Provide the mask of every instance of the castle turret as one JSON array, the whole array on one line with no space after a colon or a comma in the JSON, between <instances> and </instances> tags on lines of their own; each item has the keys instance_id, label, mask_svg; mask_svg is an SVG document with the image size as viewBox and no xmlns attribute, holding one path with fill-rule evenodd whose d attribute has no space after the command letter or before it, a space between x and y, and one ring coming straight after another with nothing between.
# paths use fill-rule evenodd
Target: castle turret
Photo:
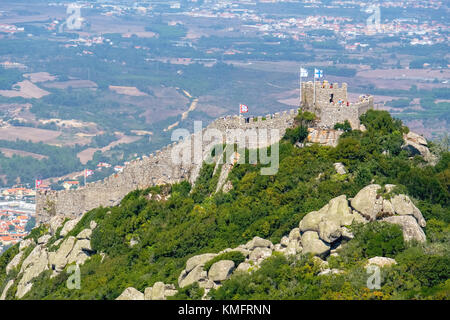
<instances>
[{"instance_id":1,"label":"castle turret","mask_svg":"<svg viewBox=\"0 0 450 320\"><path fill-rule=\"evenodd\" d=\"M312 81L302 83L302 107L306 110L314 111L314 109L319 109L321 106L330 104L331 103L339 103L339 101L345 103L348 101L347 92L347 83L342 83L339 87L339 83L334 83L332 84L325 80L326 81L320 82L315 82L315 91L314 88L314 82L310 82Z\"/></svg>"},{"instance_id":2,"label":"castle turret","mask_svg":"<svg viewBox=\"0 0 450 320\"><path fill-rule=\"evenodd\" d=\"M301 108L305 111L309 111L315 113L318 118L317 126L325 128L333 128L336 123L342 123L346 120L349 121L353 129L359 129L360 122L359 117L369 109L373 108L373 97L367 95L361 96L358 102L354 103L349 102L347 92L347 83L334 83L332 84L327 81L319 82L315 82L315 88L312 81L302 83L302 91Z\"/></svg>"}]
</instances>

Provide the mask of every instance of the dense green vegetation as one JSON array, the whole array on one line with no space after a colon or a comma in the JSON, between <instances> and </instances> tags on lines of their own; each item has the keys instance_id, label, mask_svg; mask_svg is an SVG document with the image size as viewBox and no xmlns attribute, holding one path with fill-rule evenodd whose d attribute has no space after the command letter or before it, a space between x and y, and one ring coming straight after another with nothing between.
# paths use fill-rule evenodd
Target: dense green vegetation
<instances>
[{"instance_id":1,"label":"dense green vegetation","mask_svg":"<svg viewBox=\"0 0 450 320\"><path fill-rule=\"evenodd\" d=\"M29 183L33 184L35 179L39 179L64 175L76 171L82 170L83 167L76 155L81 150L79 146L71 147L61 147L53 146L42 143L34 143L30 141L18 140L14 141L0 140L0 147L30 152L45 156L46 158L39 160L29 156L22 156L14 155L10 158L5 156L0 151L0 175L5 175L6 181L0 180L0 186L6 185L10 185L19 181L22 183Z\"/></svg>"},{"instance_id":2,"label":"dense green vegetation","mask_svg":"<svg viewBox=\"0 0 450 320\"><path fill-rule=\"evenodd\" d=\"M22 72L16 69L8 69L1 67L0 68L0 89L6 90L10 90L13 85L22 80L23 80Z\"/></svg>"},{"instance_id":3,"label":"dense green vegetation","mask_svg":"<svg viewBox=\"0 0 450 320\"><path fill-rule=\"evenodd\" d=\"M229 252L221 254L212 259L205 264L204 269L205 271L209 271L209 270L214 263L223 260L230 260L234 262L237 267L240 263L245 261L245 257L241 252L235 251L231 251L233 252Z\"/></svg>"},{"instance_id":4,"label":"dense green vegetation","mask_svg":"<svg viewBox=\"0 0 450 320\"><path fill-rule=\"evenodd\" d=\"M271 176L260 175L261 165L237 164L228 176L234 188L228 193L214 193L216 181L213 177L213 165L204 165L193 191L188 182L134 191L127 195L117 207L95 209L87 213L72 232L66 236L74 235L95 220L98 224L92 235L91 245L98 252L81 267L82 286L80 290L68 290L64 284L70 274L64 272L50 279L51 270L40 275L25 298L32 299L114 299L127 287L132 286L141 291L159 281L175 284L189 257L206 252L216 252L245 243L255 236L265 237L275 243L295 227L304 215L323 206L332 198L344 194L351 198L363 187L372 181L379 184L394 183L416 199L416 204L428 222L426 244L405 243L398 227L380 223L352 227L355 237L338 257L329 257L330 267L342 269L346 273L329 276L317 276L320 267L307 257L299 257L295 260L276 255L267 260L260 269L250 275L235 275L219 289L211 292L211 297L217 299L331 299L448 298L449 280L449 187L450 153L443 153L436 167L429 166L417 158L411 158L398 147L398 137L407 130L400 121L392 119L388 112L370 111L360 119L367 129L366 133L355 130L344 133L336 148L314 145L302 148L295 147L287 135L280 143L280 164L278 174ZM366 259L376 255L394 257L399 264L383 271L383 284L381 290L370 290L366 288L367 275L364 269ZM180 291L175 298L199 298L203 290L193 285ZM338 161L344 163L349 173L342 176L336 175L333 164ZM148 193L172 194L166 201L149 200ZM130 239L138 240L138 244L130 248ZM408 180L411 175L417 180ZM242 258L233 256L231 260ZM100 253L106 254L103 260Z\"/></svg>"}]
</instances>

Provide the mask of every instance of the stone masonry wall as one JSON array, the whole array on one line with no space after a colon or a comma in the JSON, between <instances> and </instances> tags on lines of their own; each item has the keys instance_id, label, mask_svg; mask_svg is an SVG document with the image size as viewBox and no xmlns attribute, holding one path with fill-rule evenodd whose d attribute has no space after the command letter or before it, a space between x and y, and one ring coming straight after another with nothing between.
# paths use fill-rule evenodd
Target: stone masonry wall
<instances>
[{"instance_id":1,"label":"stone masonry wall","mask_svg":"<svg viewBox=\"0 0 450 320\"><path fill-rule=\"evenodd\" d=\"M353 129L359 129L360 125L359 117L369 109L373 108L373 96L361 96L358 102L354 103L349 102L347 96L347 83L342 83L340 87L338 83L331 84L325 81L315 83L315 94L314 91L314 83L310 81L302 83L302 108L307 111L314 112L318 118L316 125L320 128L325 128L332 129L336 123L341 123L348 119ZM333 94L333 102L330 102L331 96ZM314 103L314 93L315 95L315 106ZM342 100L342 104L338 102Z\"/></svg>"},{"instance_id":2,"label":"stone masonry wall","mask_svg":"<svg viewBox=\"0 0 450 320\"><path fill-rule=\"evenodd\" d=\"M185 179L194 184L201 167L201 163L195 161L194 147L192 142L202 137L207 129L216 129L227 137L226 133L233 129L241 129L244 136L260 129L279 129L278 139L283 136L287 128L293 125L295 117L298 111L293 109L289 112L277 113L263 117L250 118L247 124L244 118L236 116L229 116L218 119L202 130L179 142L175 142L154 153L139 160L136 160L125 166L122 172L114 174L101 181L92 182L76 190L51 191L39 191L36 196L36 217L38 223L45 223L54 215L60 215L70 218L75 218L88 211L100 206L107 207L119 204L125 195L134 190L167 183L175 183ZM191 163L173 163L173 154L182 154L191 148ZM204 160L206 154L211 151L211 140L205 140L201 142L201 148ZM272 139L265 143L246 143L246 147L253 148L260 147L277 142ZM233 143L233 141L221 141L225 143Z\"/></svg>"}]
</instances>

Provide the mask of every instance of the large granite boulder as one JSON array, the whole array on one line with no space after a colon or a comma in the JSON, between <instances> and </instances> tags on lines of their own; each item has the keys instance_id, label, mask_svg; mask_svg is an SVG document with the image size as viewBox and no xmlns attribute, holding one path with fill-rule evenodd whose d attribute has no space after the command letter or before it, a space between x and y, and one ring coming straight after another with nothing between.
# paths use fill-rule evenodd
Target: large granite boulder
<instances>
[{"instance_id":1,"label":"large granite boulder","mask_svg":"<svg viewBox=\"0 0 450 320\"><path fill-rule=\"evenodd\" d=\"M60 232L60 236L63 237L65 237L69 232L73 230L73 229L78 223L80 219L78 217L77 219L73 219L66 222Z\"/></svg>"},{"instance_id":2,"label":"large granite boulder","mask_svg":"<svg viewBox=\"0 0 450 320\"><path fill-rule=\"evenodd\" d=\"M395 224L399 225L402 229L403 233L403 236L406 241L416 240L419 242L425 242L426 238L425 234L419 225L414 217L410 215L405 215L401 216L393 216L381 219L384 221Z\"/></svg>"},{"instance_id":3,"label":"large granite boulder","mask_svg":"<svg viewBox=\"0 0 450 320\"><path fill-rule=\"evenodd\" d=\"M426 226L426 222L421 212L420 211L414 204L409 197L403 194L402 194L394 196L391 200L391 202L393 206L393 208L398 215L410 215L414 216L421 227L425 227Z\"/></svg>"},{"instance_id":4,"label":"large granite boulder","mask_svg":"<svg viewBox=\"0 0 450 320\"><path fill-rule=\"evenodd\" d=\"M356 196L351 200L351 206L367 219L373 221L377 219L377 214L381 211L383 204L383 200L376 192L382 187L377 184L371 184L360 190Z\"/></svg>"},{"instance_id":5,"label":"large granite boulder","mask_svg":"<svg viewBox=\"0 0 450 320\"><path fill-rule=\"evenodd\" d=\"M77 235L77 239L85 239L90 240L91 238L92 233L92 229L85 229L83 230Z\"/></svg>"},{"instance_id":6,"label":"large granite boulder","mask_svg":"<svg viewBox=\"0 0 450 320\"><path fill-rule=\"evenodd\" d=\"M321 222L325 222L334 225L339 225L337 228L344 225L349 225L353 222L354 216L351 212L347 199L344 194L329 201L329 203L327 204L318 211L314 211L309 213L303 217L299 224L299 231L303 232L308 231L313 231L320 232L320 227ZM329 232L330 225L322 225L323 228L328 227L327 231L322 231L325 233Z\"/></svg>"},{"instance_id":7,"label":"large granite boulder","mask_svg":"<svg viewBox=\"0 0 450 320\"><path fill-rule=\"evenodd\" d=\"M314 255L322 256L326 256L329 253L330 249L330 245L329 245L321 240L320 239L318 233L314 231L306 231L302 236L302 240L303 252L306 253L311 253Z\"/></svg>"},{"instance_id":8,"label":"large granite boulder","mask_svg":"<svg viewBox=\"0 0 450 320\"><path fill-rule=\"evenodd\" d=\"M241 262L243 263L240 263L236 269L236 272L248 272L249 270L252 266L250 263L246 262Z\"/></svg>"},{"instance_id":9,"label":"large granite boulder","mask_svg":"<svg viewBox=\"0 0 450 320\"><path fill-rule=\"evenodd\" d=\"M165 290L165 286L163 282L157 282L153 285L152 289L151 300L164 300L165 298L164 292Z\"/></svg>"},{"instance_id":10,"label":"large granite boulder","mask_svg":"<svg viewBox=\"0 0 450 320\"><path fill-rule=\"evenodd\" d=\"M271 256L272 254L272 249L265 247L257 247L251 252L249 256L249 260L253 261L257 263Z\"/></svg>"},{"instance_id":11,"label":"large granite boulder","mask_svg":"<svg viewBox=\"0 0 450 320\"><path fill-rule=\"evenodd\" d=\"M337 173L341 175L343 175L347 173L345 169L345 167L342 162L341 164L340 162L338 163L334 163L334 167Z\"/></svg>"},{"instance_id":12,"label":"large granite boulder","mask_svg":"<svg viewBox=\"0 0 450 320\"><path fill-rule=\"evenodd\" d=\"M272 248L273 246L272 242L268 240L259 237L255 237L251 240L245 245L246 249L251 250L253 250L257 248Z\"/></svg>"},{"instance_id":13,"label":"large granite boulder","mask_svg":"<svg viewBox=\"0 0 450 320\"><path fill-rule=\"evenodd\" d=\"M17 268L19 264L20 263L24 253L24 251L20 251L17 255L15 255L13 259L12 258L6 267L6 274L7 274L12 270L15 268Z\"/></svg>"},{"instance_id":14,"label":"large granite boulder","mask_svg":"<svg viewBox=\"0 0 450 320\"><path fill-rule=\"evenodd\" d=\"M234 262L230 260L222 260L213 264L210 269L208 273L208 278L214 282L223 281L229 278L235 266Z\"/></svg>"},{"instance_id":15,"label":"large granite boulder","mask_svg":"<svg viewBox=\"0 0 450 320\"><path fill-rule=\"evenodd\" d=\"M70 253L67 257L67 264L71 264L71 263L75 262L78 264L83 264L89 257L92 252L93 252L91 246L90 241L86 239L82 239L84 240L79 240L74 244L73 248Z\"/></svg>"},{"instance_id":16,"label":"large granite boulder","mask_svg":"<svg viewBox=\"0 0 450 320\"><path fill-rule=\"evenodd\" d=\"M337 240L341 237L342 233L341 232L341 227L339 222L335 220L329 220L323 219L319 224L319 237L323 240L329 243L331 243Z\"/></svg>"},{"instance_id":17,"label":"large granite boulder","mask_svg":"<svg viewBox=\"0 0 450 320\"><path fill-rule=\"evenodd\" d=\"M300 228L295 228L291 230L288 237L289 241L297 241L301 240Z\"/></svg>"},{"instance_id":18,"label":"large granite boulder","mask_svg":"<svg viewBox=\"0 0 450 320\"><path fill-rule=\"evenodd\" d=\"M197 265L197 266L193 268L190 272L185 271L181 273L179 278L178 281L179 287L182 288L187 286L202 279L207 279L207 274L205 270L204 272L203 265Z\"/></svg>"},{"instance_id":19,"label":"large granite boulder","mask_svg":"<svg viewBox=\"0 0 450 320\"><path fill-rule=\"evenodd\" d=\"M53 270L58 271L56 272L61 272L67 264L68 262L68 257L72 250L75 244L76 240L76 238L72 236L71 236L62 242L60 246L56 252L50 252L49 255L49 263Z\"/></svg>"},{"instance_id":20,"label":"large granite boulder","mask_svg":"<svg viewBox=\"0 0 450 320\"><path fill-rule=\"evenodd\" d=\"M421 145L427 145L427 143L426 139L422 136L418 134L411 131L404 135L404 139L412 142L417 143Z\"/></svg>"},{"instance_id":21,"label":"large granite boulder","mask_svg":"<svg viewBox=\"0 0 450 320\"><path fill-rule=\"evenodd\" d=\"M31 281L38 276L44 271L48 269L48 253L46 248L41 245L37 245L32 251L25 259L22 264L21 271L20 271L23 275L18 284L17 288L16 297L20 299L31 289L32 285Z\"/></svg>"},{"instance_id":22,"label":"large granite boulder","mask_svg":"<svg viewBox=\"0 0 450 320\"><path fill-rule=\"evenodd\" d=\"M408 134L404 134L403 139L404 139L404 143L402 147L403 149L408 151L411 156L417 155L421 155L425 161L429 162L433 162L435 160L435 156L431 153L427 146L427 142L425 138L413 132L409 132Z\"/></svg>"},{"instance_id":23,"label":"large granite boulder","mask_svg":"<svg viewBox=\"0 0 450 320\"><path fill-rule=\"evenodd\" d=\"M35 241L31 238L23 240L22 240L19 245L19 251L21 251L30 246L30 245L34 245L35 243Z\"/></svg>"},{"instance_id":24,"label":"large granite boulder","mask_svg":"<svg viewBox=\"0 0 450 320\"><path fill-rule=\"evenodd\" d=\"M62 225L65 219L63 215L54 215L49 221L49 230L51 235L54 235L59 227Z\"/></svg>"},{"instance_id":25,"label":"large granite boulder","mask_svg":"<svg viewBox=\"0 0 450 320\"><path fill-rule=\"evenodd\" d=\"M8 291L14 283L14 280L10 279L4 288L2 293L0 297L0 300L5 300L6 298L6 297Z\"/></svg>"},{"instance_id":26,"label":"large granite boulder","mask_svg":"<svg viewBox=\"0 0 450 320\"><path fill-rule=\"evenodd\" d=\"M37 242L39 245L46 244L49 240L51 237L52 236L48 234L44 234L44 235L38 238Z\"/></svg>"},{"instance_id":27,"label":"large granite boulder","mask_svg":"<svg viewBox=\"0 0 450 320\"><path fill-rule=\"evenodd\" d=\"M381 257L377 256L369 259L366 265L366 267L370 265L376 265L380 267L385 267L397 264L396 260L391 258L385 257Z\"/></svg>"},{"instance_id":28,"label":"large granite boulder","mask_svg":"<svg viewBox=\"0 0 450 320\"><path fill-rule=\"evenodd\" d=\"M203 254L195 256L194 256L188 259L186 263L186 269L185 267L186 272L189 272L199 265L203 265L215 257L218 254L210 253L205 253L207 254Z\"/></svg>"},{"instance_id":29,"label":"large granite boulder","mask_svg":"<svg viewBox=\"0 0 450 320\"><path fill-rule=\"evenodd\" d=\"M136 289L132 287L129 287L124 290L120 296L115 299L118 300L144 300L144 294L140 292Z\"/></svg>"}]
</instances>

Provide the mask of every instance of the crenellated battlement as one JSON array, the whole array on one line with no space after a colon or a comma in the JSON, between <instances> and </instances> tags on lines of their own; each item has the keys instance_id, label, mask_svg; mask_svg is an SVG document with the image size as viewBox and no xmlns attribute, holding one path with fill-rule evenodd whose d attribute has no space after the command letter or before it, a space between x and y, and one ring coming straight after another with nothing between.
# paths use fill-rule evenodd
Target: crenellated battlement
<instances>
[{"instance_id":1,"label":"crenellated battlement","mask_svg":"<svg viewBox=\"0 0 450 320\"><path fill-rule=\"evenodd\" d=\"M347 87L347 83L329 83L328 81L314 82L309 81L302 84L302 92L301 109L315 113L318 118L317 125L319 127L332 129L336 123L341 123L348 119L353 129L359 129L360 124L359 117L369 109L373 108L373 96L360 96L359 101L355 102L348 101Z\"/></svg>"}]
</instances>

